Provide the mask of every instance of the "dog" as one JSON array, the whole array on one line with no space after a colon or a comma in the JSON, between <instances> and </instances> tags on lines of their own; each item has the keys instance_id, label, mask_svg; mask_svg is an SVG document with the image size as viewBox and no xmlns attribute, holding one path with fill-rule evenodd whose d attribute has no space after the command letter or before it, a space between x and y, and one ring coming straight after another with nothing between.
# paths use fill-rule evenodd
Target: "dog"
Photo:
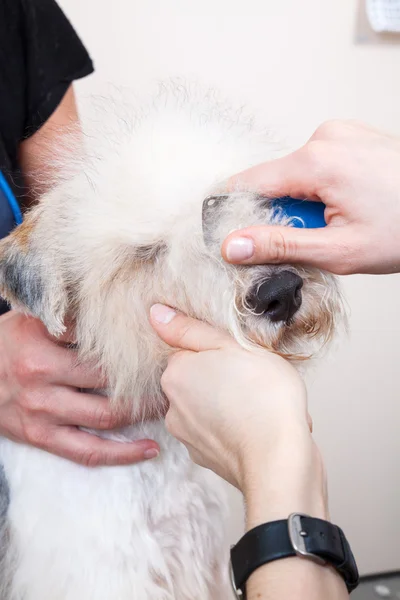
<instances>
[{"instance_id":1,"label":"dog","mask_svg":"<svg viewBox=\"0 0 400 600\"><path fill-rule=\"evenodd\" d=\"M106 120L97 119L98 135L87 134L82 143L72 134L59 161L63 173L19 227L0 243L0 293L17 310L40 319L52 335L62 336L68 322L73 327L79 359L98 364L110 385L103 391L116 406L129 405L134 425L114 432L91 432L123 443L144 437L158 440L162 452L157 459L133 466L94 468L80 466L37 449L1 439L0 456L10 496L8 509L0 520L4 542L0 568L0 600L212 600L233 597L228 575L228 548L225 528L226 502L223 490L200 468L192 464L184 447L166 432L163 422L165 399L159 382L172 350L155 335L148 320L150 306L158 301L229 332L241 346L258 353L270 349L293 360L309 358L331 338L343 315L340 290L334 277L316 269L292 265L232 266L221 260L221 243L231 231L246 226L272 223L291 224L258 190L227 186L228 176L271 157L271 140L239 113L228 109L210 93L205 94L168 84L143 109L133 107L129 117L115 118L107 130Z\"/></svg>"}]
</instances>

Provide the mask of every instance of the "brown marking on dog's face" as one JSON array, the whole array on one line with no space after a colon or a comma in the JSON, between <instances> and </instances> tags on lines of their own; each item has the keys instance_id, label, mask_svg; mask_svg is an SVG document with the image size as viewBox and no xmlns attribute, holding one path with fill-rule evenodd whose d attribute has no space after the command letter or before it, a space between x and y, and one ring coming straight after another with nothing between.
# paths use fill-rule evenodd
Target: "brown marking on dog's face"
<instances>
[{"instance_id":1,"label":"brown marking on dog's face","mask_svg":"<svg viewBox=\"0 0 400 600\"><path fill-rule=\"evenodd\" d=\"M26 252L29 250L31 237L33 233L35 227L37 223L37 218L33 215L29 215L23 222L22 224L17 227L11 235L13 239L18 245L21 251Z\"/></svg>"}]
</instances>

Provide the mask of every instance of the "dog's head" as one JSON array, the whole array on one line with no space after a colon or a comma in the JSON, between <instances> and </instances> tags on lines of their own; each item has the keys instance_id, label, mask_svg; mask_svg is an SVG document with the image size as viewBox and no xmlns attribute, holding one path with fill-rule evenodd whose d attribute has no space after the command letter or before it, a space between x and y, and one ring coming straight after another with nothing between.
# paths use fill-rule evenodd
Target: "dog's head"
<instances>
[{"instance_id":1,"label":"dog's head","mask_svg":"<svg viewBox=\"0 0 400 600\"><path fill-rule=\"evenodd\" d=\"M162 302L230 332L243 346L268 348L293 358L306 358L330 338L342 313L340 295L334 277L314 269L289 265L240 267L224 263L220 253L222 242L232 230L251 225L285 222L267 200L251 190L239 190L223 196L214 193L223 178L249 164L250 133L245 136L220 118L203 123L196 110L183 111L180 103L172 114L166 107L140 122L132 131L115 135L113 151L101 149L79 161L80 167L73 176L59 183L26 218L25 222L0 244L0 292L16 308L41 319L52 334L61 335L66 321L73 323L77 342L83 357L95 359L108 375L113 395L134 399L135 408L141 407L140 398L161 399L160 377L171 349L157 338L147 320L152 303ZM258 158L268 158L268 147L264 144ZM241 162L232 160L240 154Z\"/></svg>"}]
</instances>

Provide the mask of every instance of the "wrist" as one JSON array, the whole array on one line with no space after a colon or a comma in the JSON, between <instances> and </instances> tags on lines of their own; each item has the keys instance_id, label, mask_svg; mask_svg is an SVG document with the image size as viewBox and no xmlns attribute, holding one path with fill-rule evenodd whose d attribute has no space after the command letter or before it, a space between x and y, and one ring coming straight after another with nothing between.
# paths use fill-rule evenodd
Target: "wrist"
<instances>
[{"instance_id":1,"label":"wrist","mask_svg":"<svg viewBox=\"0 0 400 600\"><path fill-rule=\"evenodd\" d=\"M298 512L329 521L329 514L326 487L325 469L319 451L308 430L290 430L290 435L281 436L271 451L270 444L260 444L252 450L251 454L244 457L242 462L240 486L244 496L246 505L246 527L250 529L260 524L276 520L288 518L289 514Z\"/></svg>"}]
</instances>

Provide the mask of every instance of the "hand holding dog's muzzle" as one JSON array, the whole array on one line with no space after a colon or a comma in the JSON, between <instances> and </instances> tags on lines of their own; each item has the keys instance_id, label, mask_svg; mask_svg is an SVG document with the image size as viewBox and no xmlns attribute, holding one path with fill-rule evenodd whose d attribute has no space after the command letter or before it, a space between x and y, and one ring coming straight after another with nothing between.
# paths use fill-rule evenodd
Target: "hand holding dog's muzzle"
<instances>
[{"instance_id":1,"label":"hand holding dog's muzzle","mask_svg":"<svg viewBox=\"0 0 400 600\"><path fill-rule=\"evenodd\" d=\"M211 469L241 490L245 486L246 470L252 468L252 455L261 445L266 456L275 454L288 440L288 432L299 432L302 446L311 444L310 423L307 408L307 397L303 381L295 369L281 357L269 352L251 353L239 346L229 335L214 328L205 323L185 316L164 305L154 305L151 310L151 323L162 340L178 350L171 357L162 378L162 387L171 405L166 417L166 423L170 432L186 445L193 460L201 465Z\"/></svg>"}]
</instances>

